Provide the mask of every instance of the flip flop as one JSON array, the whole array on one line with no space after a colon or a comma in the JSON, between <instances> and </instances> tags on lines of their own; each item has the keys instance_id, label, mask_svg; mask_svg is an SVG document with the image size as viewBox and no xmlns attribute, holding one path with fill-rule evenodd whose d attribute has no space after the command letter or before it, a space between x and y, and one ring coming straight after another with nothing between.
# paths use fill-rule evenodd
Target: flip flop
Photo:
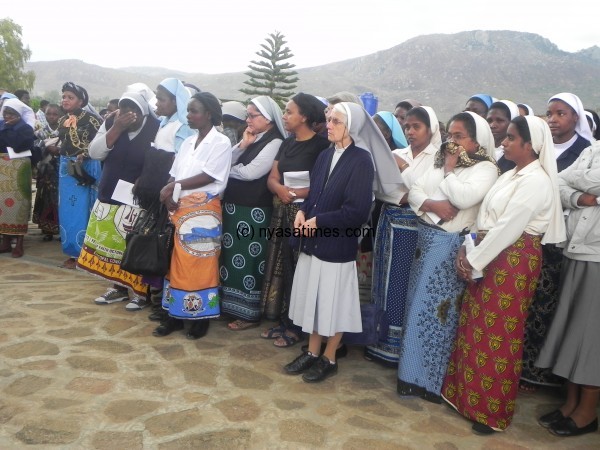
<instances>
[{"instance_id":1,"label":"flip flop","mask_svg":"<svg viewBox=\"0 0 600 450\"><path fill-rule=\"evenodd\" d=\"M273 327L266 330L261 333L261 338L266 339L276 339L283 335L284 334L286 330L285 326L281 325L275 327Z\"/></svg>"},{"instance_id":2,"label":"flip flop","mask_svg":"<svg viewBox=\"0 0 600 450\"><path fill-rule=\"evenodd\" d=\"M249 322L242 320L235 320L227 325L228 329L234 331L240 331L256 327L257 327L261 324L258 322Z\"/></svg>"},{"instance_id":3,"label":"flip flop","mask_svg":"<svg viewBox=\"0 0 600 450\"><path fill-rule=\"evenodd\" d=\"M279 348L285 348L290 347L296 344L302 340L302 337L291 336L284 333L278 338L274 340L273 345Z\"/></svg>"}]
</instances>

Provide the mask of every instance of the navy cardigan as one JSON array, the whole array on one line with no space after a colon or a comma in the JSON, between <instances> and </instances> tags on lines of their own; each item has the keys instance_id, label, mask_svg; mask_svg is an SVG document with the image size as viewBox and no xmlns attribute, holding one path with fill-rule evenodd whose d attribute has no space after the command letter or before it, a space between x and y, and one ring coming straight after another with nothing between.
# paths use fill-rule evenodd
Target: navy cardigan
<instances>
[{"instance_id":1,"label":"navy cardigan","mask_svg":"<svg viewBox=\"0 0 600 450\"><path fill-rule=\"evenodd\" d=\"M334 147L323 150L318 157L310 175L310 192L300 209L305 213L306 221L316 216L317 229L314 237L301 237L301 251L327 262L350 262L356 259L359 232L362 225L368 220L373 198L374 167L370 153L352 143L342 154L330 176L329 172L334 152Z\"/></svg>"},{"instance_id":2,"label":"navy cardigan","mask_svg":"<svg viewBox=\"0 0 600 450\"><path fill-rule=\"evenodd\" d=\"M574 143L565 151L557 159L557 168L558 172L560 172L568 167L576 161L583 150L591 145L591 143L580 135L578 137Z\"/></svg>"}]
</instances>

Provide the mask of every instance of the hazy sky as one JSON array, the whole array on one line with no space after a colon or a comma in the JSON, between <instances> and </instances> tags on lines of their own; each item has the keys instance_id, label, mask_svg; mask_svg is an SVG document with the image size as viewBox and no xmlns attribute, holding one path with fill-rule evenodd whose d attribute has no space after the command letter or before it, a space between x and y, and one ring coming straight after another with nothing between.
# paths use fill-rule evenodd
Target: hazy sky
<instances>
[{"instance_id":1,"label":"hazy sky","mask_svg":"<svg viewBox=\"0 0 600 450\"><path fill-rule=\"evenodd\" d=\"M600 45L599 8L596 1L573 0L569 1L507 0L500 2L457 0L439 2L422 2L398 0L304 0L289 2L282 0L212 0L171 0L161 3L126 0L116 0L56 2L45 0L31 0L24 2L3 2L0 17L8 17L23 27L23 41L32 51L32 61L76 59L106 67L156 66L188 72L216 73L244 71L269 32L280 31L286 36L290 48L295 56L290 61L299 68L315 66L371 53L395 46L413 37L425 34L448 33L480 29L491 30L512 30L539 34L553 42L562 50L574 52L595 45Z\"/></svg>"}]
</instances>

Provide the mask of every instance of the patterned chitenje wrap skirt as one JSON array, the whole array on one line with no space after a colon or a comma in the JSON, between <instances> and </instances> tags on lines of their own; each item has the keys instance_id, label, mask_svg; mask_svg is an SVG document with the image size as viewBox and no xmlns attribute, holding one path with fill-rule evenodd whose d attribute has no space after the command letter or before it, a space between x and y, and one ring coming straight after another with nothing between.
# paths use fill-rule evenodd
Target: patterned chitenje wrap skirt
<instances>
[{"instance_id":1,"label":"patterned chitenje wrap skirt","mask_svg":"<svg viewBox=\"0 0 600 450\"><path fill-rule=\"evenodd\" d=\"M389 328L387 336L376 344L365 347L365 354L370 358L390 366L397 367L404 319L410 268L412 263L417 241L417 216L410 207L403 207L387 204L383 204L377 229L373 252L372 301L386 311L389 323Z\"/></svg>"},{"instance_id":2,"label":"patterned chitenje wrap skirt","mask_svg":"<svg viewBox=\"0 0 600 450\"><path fill-rule=\"evenodd\" d=\"M90 273L101 277L111 282L131 289L138 295L145 296L147 291L147 285L142 282L142 277L123 270L120 266L126 246L125 238L133 229L135 222L142 210L128 205L112 205L96 200L91 214L83 244L77 263L77 267Z\"/></svg>"},{"instance_id":3,"label":"patterned chitenje wrap skirt","mask_svg":"<svg viewBox=\"0 0 600 450\"><path fill-rule=\"evenodd\" d=\"M162 307L173 317L181 319L198 320L219 317L220 313L219 296L219 257L221 249L222 225L221 199L203 192L196 192L180 199L178 208L171 216L171 221L175 227L174 247L169 272L165 279L163 292Z\"/></svg>"},{"instance_id":4,"label":"patterned chitenje wrap skirt","mask_svg":"<svg viewBox=\"0 0 600 450\"><path fill-rule=\"evenodd\" d=\"M222 287L222 312L237 319L252 322L260 322L261 314L261 291L265 270L268 241L264 230L271 223L272 207L249 207L223 202L223 246L221 256L220 276Z\"/></svg>"},{"instance_id":5,"label":"patterned chitenje wrap skirt","mask_svg":"<svg viewBox=\"0 0 600 450\"><path fill-rule=\"evenodd\" d=\"M21 236L27 234L28 229L28 225L31 209L31 179L32 175L30 159L26 157L24 158L10 159L7 154L0 154L0 234L13 235Z\"/></svg>"},{"instance_id":6,"label":"patterned chitenje wrap skirt","mask_svg":"<svg viewBox=\"0 0 600 450\"><path fill-rule=\"evenodd\" d=\"M531 301L536 289L540 273L542 260L541 237L524 234L515 243L504 250L485 268L482 280L468 286L463 297L459 318L459 326L442 391L443 398L461 414L470 420L484 424L496 430L505 430L512 421L522 368L524 328Z\"/></svg>"}]
</instances>

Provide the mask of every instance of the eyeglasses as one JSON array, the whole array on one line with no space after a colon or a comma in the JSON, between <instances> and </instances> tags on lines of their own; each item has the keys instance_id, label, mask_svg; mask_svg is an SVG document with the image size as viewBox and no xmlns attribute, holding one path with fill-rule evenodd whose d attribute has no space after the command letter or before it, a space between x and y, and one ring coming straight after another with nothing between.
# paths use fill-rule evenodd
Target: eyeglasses
<instances>
[{"instance_id":1,"label":"eyeglasses","mask_svg":"<svg viewBox=\"0 0 600 450\"><path fill-rule=\"evenodd\" d=\"M326 118L327 122L327 123L331 123L335 126L339 126L340 124L345 125L344 122L334 117L330 116Z\"/></svg>"},{"instance_id":2,"label":"eyeglasses","mask_svg":"<svg viewBox=\"0 0 600 450\"><path fill-rule=\"evenodd\" d=\"M247 113L247 119L253 120L257 117L262 116L264 115L260 113L250 114L252 113Z\"/></svg>"}]
</instances>

